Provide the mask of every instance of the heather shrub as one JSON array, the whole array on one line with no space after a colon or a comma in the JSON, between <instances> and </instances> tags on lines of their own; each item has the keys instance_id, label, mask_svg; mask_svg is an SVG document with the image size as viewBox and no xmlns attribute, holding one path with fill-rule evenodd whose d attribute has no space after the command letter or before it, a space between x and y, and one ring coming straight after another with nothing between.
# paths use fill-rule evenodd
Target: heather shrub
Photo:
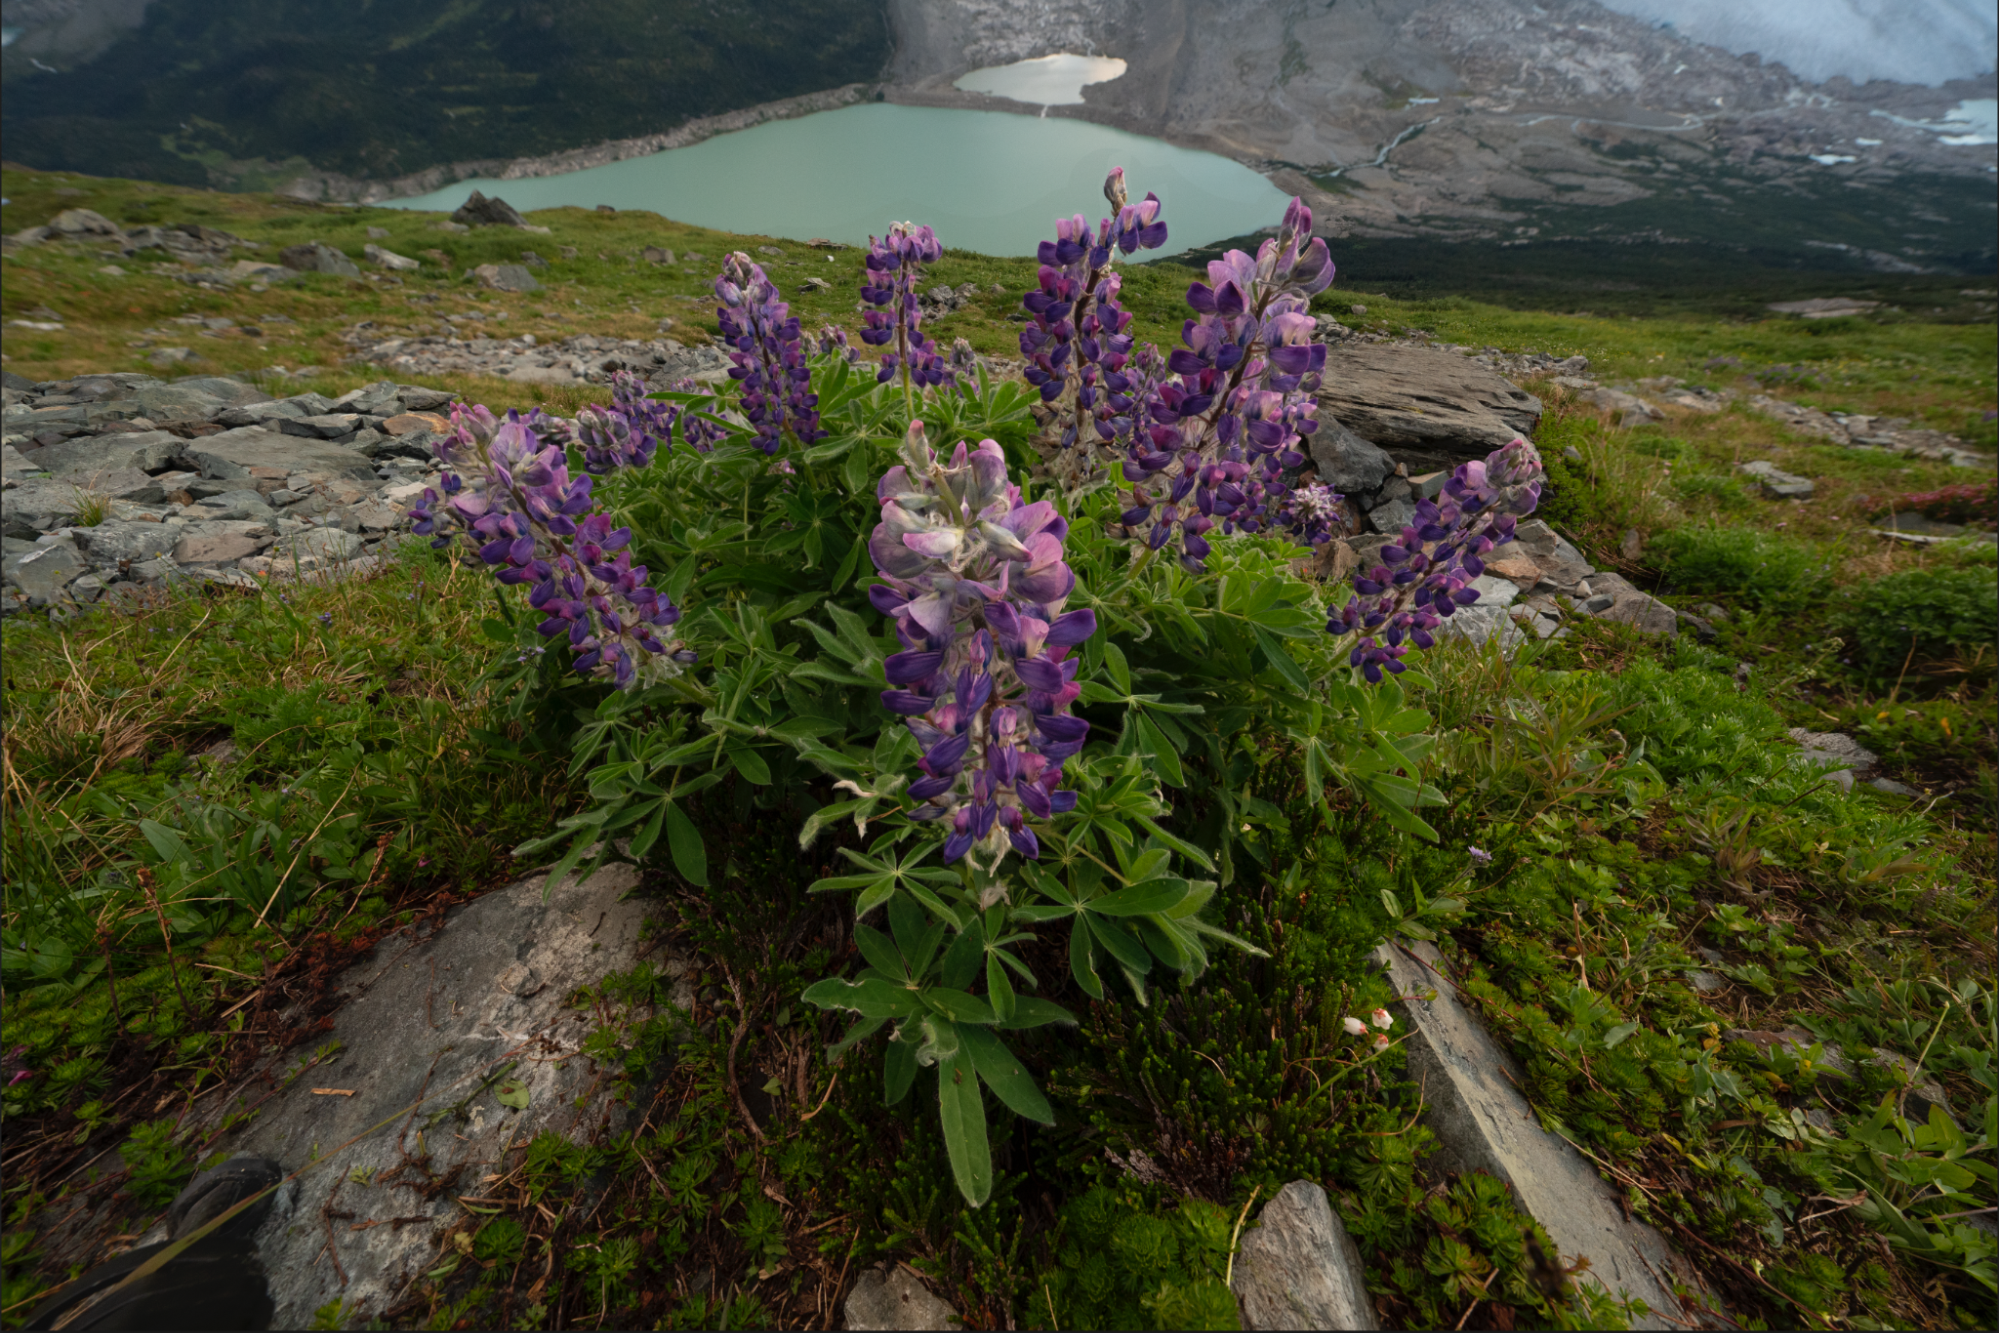
<instances>
[{"instance_id":1,"label":"heather shrub","mask_svg":"<svg viewBox=\"0 0 1999 1334\"><path fill-rule=\"evenodd\" d=\"M1909 570L1866 585L1845 615L1855 668L1873 677L1894 678L1906 667L1917 673L1950 665L1989 673L1993 662L1995 639L1999 639L1999 592L1989 569Z\"/></svg>"},{"instance_id":2,"label":"heather shrub","mask_svg":"<svg viewBox=\"0 0 1999 1334\"><path fill-rule=\"evenodd\" d=\"M1651 556L1661 562L1670 587L1676 592L1731 596L1752 607L1772 611L1796 611L1823 598L1830 587L1830 572L1825 562L1807 545L1778 535L1737 527L1689 527L1667 532L1654 539Z\"/></svg>"}]
</instances>

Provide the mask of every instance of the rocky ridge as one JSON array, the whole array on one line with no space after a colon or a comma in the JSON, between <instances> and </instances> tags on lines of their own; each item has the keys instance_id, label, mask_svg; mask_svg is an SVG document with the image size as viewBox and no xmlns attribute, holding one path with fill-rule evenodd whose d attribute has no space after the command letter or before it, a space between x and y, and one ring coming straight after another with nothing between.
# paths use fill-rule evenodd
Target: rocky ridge
<instances>
[{"instance_id":1,"label":"rocky ridge","mask_svg":"<svg viewBox=\"0 0 1999 1334\"><path fill-rule=\"evenodd\" d=\"M4 442L0 444L0 516L4 523L0 616L39 606L64 617L99 599L134 599L171 582L194 581L254 587L261 581L372 568L389 557L388 542L407 528L407 509L437 477L431 443L448 425L436 411L453 401L448 392L381 381L333 399L309 392L280 398L232 378L196 377L171 383L133 372L85 376L36 384L8 372L4 392Z\"/></svg>"}]
</instances>

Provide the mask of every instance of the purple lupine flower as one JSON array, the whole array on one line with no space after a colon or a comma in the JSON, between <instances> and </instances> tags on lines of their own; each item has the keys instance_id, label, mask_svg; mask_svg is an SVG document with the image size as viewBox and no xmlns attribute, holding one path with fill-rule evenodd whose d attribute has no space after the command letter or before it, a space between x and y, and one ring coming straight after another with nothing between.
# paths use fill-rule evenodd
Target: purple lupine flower
<instances>
[{"instance_id":1,"label":"purple lupine flower","mask_svg":"<svg viewBox=\"0 0 1999 1334\"><path fill-rule=\"evenodd\" d=\"M743 408L765 453L775 454L787 430L802 444L808 444L822 436L799 324L761 268L740 251L727 256L722 275L715 280L720 330L733 366L728 375L740 382Z\"/></svg>"},{"instance_id":2,"label":"purple lupine flower","mask_svg":"<svg viewBox=\"0 0 1999 1334\"><path fill-rule=\"evenodd\" d=\"M1057 237L1038 246L1038 288L1026 294L1022 304L1033 320L1022 332L1019 346L1028 363L1022 375L1047 404L1071 395L1059 441L1063 447L1114 437L1109 424L1121 415L1116 401L1129 390L1124 370L1131 357L1134 339L1127 332L1134 318L1118 304L1121 280L1112 269L1117 251L1128 255L1163 245L1167 234L1156 195L1149 194L1139 205L1129 205L1122 167L1111 170L1103 189L1117 216L1100 220L1094 235L1082 214L1056 220Z\"/></svg>"},{"instance_id":3,"label":"purple lupine flower","mask_svg":"<svg viewBox=\"0 0 1999 1334\"><path fill-rule=\"evenodd\" d=\"M920 803L911 818L949 821L943 856L948 863L982 848L995 869L1009 849L1031 858L1039 855L1039 843L1029 823L1074 809L1076 795L1059 787L1063 764L1082 749L1090 725L1068 711L1081 692L1073 650L1096 631L1093 610L1063 611L1076 579L1063 558L1067 524L1049 501L1028 504L1007 478L1004 455L995 441L958 445L948 464L937 458L919 421L910 424L898 464L877 487L883 516L868 545L882 582L870 589L870 601L893 620L904 650L886 659L883 703L924 747L910 795Z\"/></svg>"},{"instance_id":4,"label":"purple lupine flower","mask_svg":"<svg viewBox=\"0 0 1999 1334\"><path fill-rule=\"evenodd\" d=\"M1437 499L1418 502L1412 523L1375 552L1377 564L1351 579L1355 596L1328 618L1327 633L1356 637L1348 659L1371 683L1406 669L1401 660L1411 647L1432 648L1439 624L1480 596L1470 584L1484 573L1483 556L1512 539L1518 518L1533 512L1542 489L1543 465L1534 445L1519 437L1481 461L1469 462L1457 468Z\"/></svg>"},{"instance_id":5,"label":"purple lupine flower","mask_svg":"<svg viewBox=\"0 0 1999 1334\"><path fill-rule=\"evenodd\" d=\"M1312 212L1294 198L1276 237L1265 241L1254 258L1238 250L1208 264L1210 282L1191 284L1186 299L1198 317L1183 324L1183 346L1167 356L1163 374L1151 365L1126 379L1143 384L1145 403L1112 411L1127 458L1122 472L1133 489L1124 522L1158 550L1178 535L1182 564L1199 570L1210 548L1205 534L1214 529L1255 533L1278 527L1315 546L1331 537L1333 522L1323 495L1290 502L1291 474L1306 463L1305 439L1316 430L1316 397L1326 349L1311 339L1317 323L1308 313L1310 298L1330 285L1335 271L1324 241L1311 237Z\"/></svg>"},{"instance_id":6,"label":"purple lupine flower","mask_svg":"<svg viewBox=\"0 0 1999 1334\"><path fill-rule=\"evenodd\" d=\"M922 330L918 292L924 266L940 259L943 250L932 228L908 223L893 223L883 238L870 238L870 249L864 261L867 276L859 292L864 302L876 308L865 313L861 339L870 346L893 346L883 355L877 381L886 383L900 374L906 391L948 382L951 368Z\"/></svg>"},{"instance_id":7,"label":"purple lupine flower","mask_svg":"<svg viewBox=\"0 0 1999 1334\"><path fill-rule=\"evenodd\" d=\"M501 421L485 408L453 405L453 431L432 445L444 468L440 481L443 496L429 487L411 511L416 533L434 536L433 547L444 547L458 531L504 584L531 584L529 604L546 615L538 629L547 638L566 637L575 653L575 668L629 689L678 676L695 656L667 631L681 618L680 609L645 582L646 567L631 564L629 528L614 529L609 515L593 507L591 476L570 477L561 442L541 439L530 421L511 411Z\"/></svg>"}]
</instances>

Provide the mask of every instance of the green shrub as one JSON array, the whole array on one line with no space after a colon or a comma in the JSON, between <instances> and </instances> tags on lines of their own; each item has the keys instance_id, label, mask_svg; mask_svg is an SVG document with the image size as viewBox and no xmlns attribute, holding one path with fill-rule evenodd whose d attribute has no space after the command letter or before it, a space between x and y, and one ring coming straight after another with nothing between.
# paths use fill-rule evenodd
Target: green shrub
<instances>
[{"instance_id":1,"label":"green shrub","mask_svg":"<svg viewBox=\"0 0 1999 1334\"><path fill-rule=\"evenodd\" d=\"M1847 614L1854 666L1868 675L1885 678L1898 675L1906 662L1916 667L1960 657L1991 663L1995 636L1999 634L1999 592L1990 573L1972 569L1910 571L1885 577L1865 589Z\"/></svg>"},{"instance_id":2,"label":"green shrub","mask_svg":"<svg viewBox=\"0 0 1999 1334\"><path fill-rule=\"evenodd\" d=\"M1674 590L1689 593L1733 595L1756 609L1794 612L1822 598L1830 586L1828 564L1812 547L1788 538L1737 527L1702 527L1672 530L1655 539L1652 550Z\"/></svg>"}]
</instances>

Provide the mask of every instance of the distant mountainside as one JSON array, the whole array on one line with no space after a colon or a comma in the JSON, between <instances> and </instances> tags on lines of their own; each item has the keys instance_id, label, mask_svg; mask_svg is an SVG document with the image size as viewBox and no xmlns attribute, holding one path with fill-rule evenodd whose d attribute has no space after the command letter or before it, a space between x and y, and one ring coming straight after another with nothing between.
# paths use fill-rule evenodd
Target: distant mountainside
<instances>
[{"instance_id":1,"label":"distant mountainside","mask_svg":"<svg viewBox=\"0 0 1999 1334\"><path fill-rule=\"evenodd\" d=\"M535 155L672 128L687 120L877 77L889 54L891 38L878 0L259 0L5 0L0 9L7 40L0 57L0 113L7 159L37 167L233 188L268 188L313 169L359 178L397 177L445 162Z\"/></svg>"},{"instance_id":2,"label":"distant mountainside","mask_svg":"<svg viewBox=\"0 0 1999 1334\"><path fill-rule=\"evenodd\" d=\"M1716 48L1589 0L975 0L888 0L899 42L887 92L890 100L949 106L1012 106L952 87L965 70L1067 50L1119 56L1129 63L1123 77L1085 89L1083 105L1047 109L1235 156L1312 202L1327 231L1337 236L1453 240L1532 248L1557 239L1820 252L1882 271L1990 271L1999 212L1992 131L1951 119L1999 88L1992 72L1936 84L1803 80L1780 63ZM1909 21L1922 18L1923 0L1903 0ZM1830 6L1828 22L1852 6Z\"/></svg>"}]
</instances>

